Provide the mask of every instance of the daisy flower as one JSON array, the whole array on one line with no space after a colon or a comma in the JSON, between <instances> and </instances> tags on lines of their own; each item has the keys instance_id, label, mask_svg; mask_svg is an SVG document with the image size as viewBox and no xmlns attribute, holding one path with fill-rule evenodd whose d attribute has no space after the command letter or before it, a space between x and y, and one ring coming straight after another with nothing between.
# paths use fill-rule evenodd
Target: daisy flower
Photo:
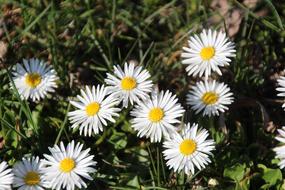
<instances>
[{"instance_id":1,"label":"daisy flower","mask_svg":"<svg viewBox=\"0 0 285 190\"><path fill-rule=\"evenodd\" d=\"M281 76L280 79L277 80L279 87L278 87L275 89L281 93L276 94L278 95L276 96L285 97L285 77ZM282 108L284 108L285 110L285 103L283 103Z\"/></svg>"},{"instance_id":2,"label":"daisy flower","mask_svg":"<svg viewBox=\"0 0 285 190\"><path fill-rule=\"evenodd\" d=\"M114 66L114 73L113 75L108 73L107 75L107 79L105 79L106 84L107 83L109 91L123 102L123 106L127 108L129 102L133 105L135 101L136 103L147 98L148 97L148 93L152 91L152 86L153 86L152 82L149 78L151 77L148 71L144 69L140 66L135 66L135 64L131 62L132 63L125 63L124 66L124 72L120 66Z\"/></svg>"},{"instance_id":3,"label":"daisy flower","mask_svg":"<svg viewBox=\"0 0 285 190\"><path fill-rule=\"evenodd\" d=\"M146 136L144 137L150 138L151 142L161 142L162 137L169 138L176 130L175 124L180 123L179 119L183 114L185 110L182 107L180 103L176 103L178 102L177 96L168 91L164 92L163 91L159 93L154 92L150 99L144 101L135 106L131 112L131 116L135 117L131 121L131 125L134 130L138 131L138 136L141 137Z\"/></svg>"},{"instance_id":4,"label":"daisy flower","mask_svg":"<svg viewBox=\"0 0 285 190\"><path fill-rule=\"evenodd\" d=\"M9 190L11 189L11 185L13 182L13 175L11 171L13 170L8 168L8 164L4 161L0 163L0 189L3 190Z\"/></svg>"},{"instance_id":5,"label":"daisy flower","mask_svg":"<svg viewBox=\"0 0 285 190\"><path fill-rule=\"evenodd\" d=\"M225 33L221 32L214 31L210 30L203 30L199 37L198 35L190 36L188 43L189 47L183 47L184 52L180 55L183 58L182 63L187 65L186 70L189 75L197 76L199 73L200 78L203 74L207 77L210 75L212 71L216 72L220 75L222 75L221 71L219 67L227 66L231 62L230 58L235 56L235 52L236 52L234 43L227 38Z\"/></svg>"},{"instance_id":6,"label":"daisy flower","mask_svg":"<svg viewBox=\"0 0 285 190\"><path fill-rule=\"evenodd\" d=\"M107 89L103 86L98 85L97 87L93 86L90 88L86 85L85 91L81 89L81 97L79 94L77 97L79 101L70 101L71 104L77 108L77 110L68 113L69 119L72 124L71 128L77 128L79 125L80 134L84 133L85 136L91 136L92 132L96 134L103 130L103 126L107 126L107 121L115 122L112 116L119 116L118 111L119 113L120 109L115 107L120 101L112 95L107 95Z\"/></svg>"},{"instance_id":7,"label":"daisy flower","mask_svg":"<svg viewBox=\"0 0 285 190\"><path fill-rule=\"evenodd\" d=\"M42 61L38 59L33 58L28 60L24 59L23 61L23 65L22 65L18 63L14 68L12 73L13 75L13 80L18 91L21 97L25 99L32 99L32 101L43 99L48 93L56 91L54 90L57 86L55 81L59 79L58 78L54 69L53 68Z\"/></svg>"},{"instance_id":8,"label":"daisy flower","mask_svg":"<svg viewBox=\"0 0 285 190\"><path fill-rule=\"evenodd\" d=\"M211 161L208 156L212 155L211 151L215 149L213 140L205 140L209 135L208 131L204 129L198 129L198 125L194 123L192 126L188 123L182 131L181 134L175 133L171 139L166 140L163 144L164 149L163 154L167 162L167 166L171 169L173 168L175 172L184 171L188 175L195 173L195 166L199 171L207 166Z\"/></svg>"},{"instance_id":9,"label":"daisy flower","mask_svg":"<svg viewBox=\"0 0 285 190\"><path fill-rule=\"evenodd\" d=\"M17 189L34 190L44 190L44 189L49 187L48 182L43 179L43 176L41 172L42 166L41 161L40 163L39 157L32 157L30 158L23 158L21 162L19 162L14 166L13 171L15 177L14 178L13 186L19 188Z\"/></svg>"},{"instance_id":10,"label":"daisy flower","mask_svg":"<svg viewBox=\"0 0 285 190\"><path fill-rule=\"evenodd\" d=\"M282 145L277 147L273 149L276 154L276 158L280 159L281 160L278 164L281 169L283 169L285 166L285 126L283 126L282 129L277 129L277 130L279 134L280 135L274 138L278 140L278 141L282 143Z\"/></svg>"},{"instance_id":11,"label":"daisy flower","mask_svg":"<svg viewBox=\"0 0 285 190\"><path fill-rule=\"evenodd\" d=\"M195 110L195 113L198 113L203 110L203 116L207 115L208 116L212 116L219 115L219 112L223 112L228 109L227 105L230 105L233 101L233 93L230 92L230 88L225 84L223 83L219 83L214 80L215 81L209 82L207 81L203 82L199 81L201 82L196 83L196 87L195 85L187 96L187 104L191 105L191 109Z\"/></svg>"},{"instance_id":12,"label":"daisy flower","mask_svg":"<svg viewBox=\"0 0 285 190\"><path fill-rule=\"evenodd\" d=\"M53 148L49 147L51 155L44 154L44 156L46 159L42 161L44 166L42 170L44 174L44 179L49 181L52 189L60 190L65 189L69 190L73 190L76 188L87 188L87 185L82 178L85 178L89 180L93 180L89 173L94 173L96 170L92 167L95 167L96 163L93 159L94 155L89 155L90 148L86 149L87 150L82 150L83 144L77 143L76 146L73 140L72 142L68 144L66 148L61 141L60 146L56 145Z\"/></svg>"}]
</instances>

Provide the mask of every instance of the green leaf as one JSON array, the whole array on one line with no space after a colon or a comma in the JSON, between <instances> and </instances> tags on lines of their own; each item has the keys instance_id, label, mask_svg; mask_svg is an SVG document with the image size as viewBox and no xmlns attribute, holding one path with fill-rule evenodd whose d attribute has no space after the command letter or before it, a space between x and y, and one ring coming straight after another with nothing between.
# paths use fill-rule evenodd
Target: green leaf
<instances>
[{"instance_id":1,"label":"green leaf","mask_svg":"<svg viewBox=\"0 0 285 190\"><path fill-rule=\"evenodd\" d=\"M110 142L113 144L115 149L122 149L126 147L127 143L127 138L125 134L126 133L116 132L110 137Z\"/></svg>"},{"instance_id":2,"label":"green leaf","mask_svg":"<svg viewBox=\"0 0 285 190\"><path fill-rule=\"evenodd\" d=\"M268 169L268 171L264 173L263 177L262 178L268 183L272 185L275 185L277 182L282 180L282 174L280 170L281 169Z\"/></svg>"},{"instance_id":3,"label":"green leaf","mask_svg":"<svg viewBox=\"0 0 285 190\"><path fill-rule=\"evenodd\" d=\"M281 169L274 169L268 168L264 165L262 164L258 164L258 169L259 167L262 171L262 178L266 183L267 184L270 186L276 185L282 181L282 174L280 170ZM265 186L266 188L269 186Z\"/></svg>"},{"instance_id":4,"label":"green leaf","mask_svg":"<svg viewBox=\"0 0 285 190\"><path fill-rule=\"evenodd\" d=\"M120 164L121 162L121 161L113 152L109 154L106 158L107 161L113 164Z\"/></svg>"},{"instance_id":5,"label":"green leaf","mask_svg":"<svg viewBox=\"0 0 285 190\"><path fill-rule=\"evenodd\" d=\"M129 186L134 187L138 187L139 188L140 187L139 180L138 176L134 176L127 184Z\"/></svg>"},{"instance_id":6,"label":"green leaf","mask_svg":"<svg viewBox=\"0 0 285 190\"><path fill-rule=\"evenodd\" d=\"M138 160L141 162L145 162L149 161L148 156L148 152L145 150L141 148L136 148L139 150L137 150L139 153Z\"/></svg>"},{"instance_id":7,"label":"green leaf","mask_svg":"<svg viewBox=\"0 0 285 190\"><path fill-rule=\"evenodd\" d=\"M239 181L243 179L245 172L245 168L246 168L245 164L237 164L228 168L225 168L224 173L223 172L224 177L228 177L234 180L235 181Z\"/></svg>"}]
</instances>

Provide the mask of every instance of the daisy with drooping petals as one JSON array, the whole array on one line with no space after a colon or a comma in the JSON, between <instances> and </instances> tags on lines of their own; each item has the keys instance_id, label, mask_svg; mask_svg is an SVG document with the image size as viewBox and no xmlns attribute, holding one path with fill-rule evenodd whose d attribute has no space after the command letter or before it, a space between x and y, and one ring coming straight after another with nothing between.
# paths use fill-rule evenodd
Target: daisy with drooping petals
<instances>
[{"instance_id":1,"label":"daisy with drooping petals","mask_svg":"<svg viewBox=\"0 0 285 190\"><path fill-rule=\"evenodd\" d=\"M3 190L10 190L11 188L11 186L13 182L13 178L12 169L10 169L8 168L8 164L4 161L0 163L0 189Z\"/></svg>"},{"instance_id":2,"label":"daisy with drooping petals","mask_svg":"<svg viewBox=\"0 0 285 190\"><path fill-rule=\"evenodd\" d=\"M136 66L133 62L129 63L125 63L124 66L124 71L122 70L120 66L114 66L114 75L108 73L107 75L107 79L105 79L106 84L107 83L109 91L123 102L123 107L127 107L129 101L133 106L134 102L138 102L147 98L148 96L149 98L148 93L152 91L152 87L153 85L151 80L150 79L150 75L148 71L144 69L140 66Z\"/></svg>"},{"instance_id":3,"label":"daisy with drooping petals","mask_svg":"<svg viewBox=\"0 0 285 190\"><path fill-rule=\"evenodd\" d=\"M203 74L207 78L211 73L212 71L216 72L220 75L222 75L221 71L219 67L223 67L228 65L231 61L230 57L235 57L235 52L236 52L234 43L227 38L225 33L221 32L214 31L210 30L203 30L199 36L197 35L191 36L188 42L190 47L183 47L184 52L180 55L183 58L182 63L187 65L186 70L189 75L197 76L199 73L200 78Z\"/></svg>"},{"instance_id":4,"label":"daisy with drooping petals","mask_svg":"<svg viewBox=\"0 0 285 190\"><path fill-rule=\"evenodd\" d=\"M14 166L13 170L14 176L15 174L13 185L14 187L18 187L18 189L33 190L44 190L44 189L49 187L49 186L48 182L43 179L43 176L41 172L42 166L41 162L38 157L33 157L29 158L23 158L21 162L19 162Z\"/></svg>"},{"instance_id":5,"label":"daisy with drooping petals","mask_svg":"<svg viewBox=\"0 0 285 190\"><path fill-rule=\"evenodd\" d=\"M164 149L163 154L167 161L166 165L171 169L173 168L175 172L184 171L188 175L195 173L195 166L199 171L207 166L211 161L208 156L212 155L211 151L215 150L214 141L212 140L205 140L209 135L208 131L204 129L198 129L198 124L193 124L192 126L188 123L182 131L181 134L175 133L171 139L166 140L163 144Z\"/></svg>"},{"instance_id":6,"label":"daisy with drooping petals","mask_svg":"<svg viewBox=\"0 0 285 190\"><path fill-rule=\"evenodd\" d=\"M230 92L230 88L225 84L223 83L219 83L214 80L215 81L209 82L207 81L203 82L199 81L201 82L196 83L196 87L195 85L187 96L187 104L191 105L191 109L195 110L195 113L198 113L203 110L203 116L208 115L208 116L212 116L219 115L219 112L223 112L228 109L227 105L230 105L233 101L233 93Z\"/></svg>"},{"instance_id":7,"label":"daisy with drooping petals","mask_svg":"<svg viewBox=\"0 0 285 190\"><path fill-rule=\"evenodd\" d=\"M177 96L168 91L164 92L163 91L159 93L154 92L151 96L151 98L142 102L135 106L131 112L131 116L135 117L131 121L131 126L138 132L138 136L141 137L146 136L144 137L150 138L151 142L160 142L163 137L168 138L176 131L176 127L173 125L180 123L179 117L181 117L185 111L182 107L180 103L176 103L178 102Z\"/></svg>"},{"instance_id":8,"label":"daisy with drooping petals","mask_svg":"<svg viewBox=\"0 0 285 190\"><path fill-rule=\"evenodd\" d=\"M275 89L281 93L276 94L278 95L276 96L285 97L285 77L281 76L280 79L277 80L279 87L278 87ZM285 103L283 103L282 108L284 108L285 110Z\"/></svg>"},{"instance_id":9,"label":"daisy with drooping petals","mask_svg":"<svg viewBox=\"0 0 285 190\"><path fill-rule=\"evenodd\" d=\"M73 140L72 142L68 144L66 148L61 141L60 146L55 145L53 148L49 147L51 155L44 154L45 160L42 161L44 167L42 170L44 174L44 179L50 182L50 185L52 189L60 190L64 189L69 190L73 190L76 188L87 188L87 185L82 178L89 179L87 180L92 180L90 174L96 171L94 168L97 162L93 161L94 155L89 155L90 149L82 150L83 144L77 143L76 146Z\"/></svg>"},{"instance_id":10,"label":"daisy with drooping petals","mask_svg":"<svg viewBox=\"0 0 285 190\"><path fill-rule=\"evenodd\" d=\"M21 97L25 99L32 99L32 101L43 99L48 93L56 91L54 89L57 87L56 80L58 80L55 70L42 61L38 59L33 58L28 60L24 59L23 61L23 65L19 64L19 63L14 67L13 72L13 80L18 91Z\"/></svg>"},{"instance_id":11,"label":"daisy with drooping petals","mask_svg":"<svg viewBox=\"0 0 285 190\"><path fill-rule=\"evenodd\" d=\"M77 128L79 125L80 134L84 133L85 136L91 136L92 132L97 135L101 131L103 131L103 125L106 126L108 121L115 122L112 116L119 116L118 111L119 113L120 109L115 107L120 101L112 95L107 95L107 89L103 86L98 85L97 87L93 86L90 89L87 85L85 91L81 89L81 97L79 94L77 97L80 101L71 101L70 103L79 109L68 113L69 118L72 124L71 128Z\"/></svg>"},{"instance_id":12,"label":"daisy with drooping petals","mask_svg":"<svg viewBox=\"0 0 285 190\"><path fill-rule=\"evenodd\" d=\"M282 129L277 129L277 130L279 134L280 135L274 138L278 140L278 141L282 143L282 145L281 146L277 146L277 147L273 149L276 154L276 158L280 159L280 162L278 164L281 169L283 169L285 166L285 127L282 127Z\"/></svg>"}]
</instances>

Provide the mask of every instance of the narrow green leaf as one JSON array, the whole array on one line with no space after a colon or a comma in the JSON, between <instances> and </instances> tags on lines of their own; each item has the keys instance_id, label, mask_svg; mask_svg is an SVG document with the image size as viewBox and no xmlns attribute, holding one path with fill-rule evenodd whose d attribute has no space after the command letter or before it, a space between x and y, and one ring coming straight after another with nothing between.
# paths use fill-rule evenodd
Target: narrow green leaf
<instances>
[{"instance_id":1,"label":"narrow green leaf","mask_svg":"<svg viewBox=\"0 0 285 190\"><path fill-rule=\"evenodd\" d=\"M272 0L265 0L265 1L268 5L271 10L272 10L274 17L275 17L280 28L282 28L283 31L284 29L281 18L280 17L275 7L271 1Z\"/></svg>"}]
</instances>

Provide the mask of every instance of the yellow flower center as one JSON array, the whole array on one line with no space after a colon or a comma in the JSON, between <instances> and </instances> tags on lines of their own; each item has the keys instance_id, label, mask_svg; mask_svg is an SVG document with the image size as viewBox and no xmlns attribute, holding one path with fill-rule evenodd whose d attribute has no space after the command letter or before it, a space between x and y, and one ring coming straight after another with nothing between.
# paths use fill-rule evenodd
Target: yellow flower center
<instances>
[{"instance_id":1,"label":"yellow flower center","mask_svg":"<svg viewBox=\"0 0 285 190\"><path fill-rule=\"evenodd\" d=\"M75 161L73 159L69 158L67 158L63 159L60 163L60 170L65 173L69 173L70 172L74 169L76 165L75 166Z\"/></svg>"},{"instance_id":2,"label":"yellow flower center","mask_svg":"<svg viewBox=\"0 0 285 190\"><path fill-rule=\"evenodd\" d=\"M93 116L97 114L100 108L100 104L96 102L92 102L94 103L90 103L90 104L86 106L86 112L88 116Z\"/></svg>"},{"instance_id":3,"label":"yellow flower center","mask_svg":"<svg viewBox=\"0 0 285 190\"><path fill-rule=\"evenodd\" d=\"M164 111L160 108L155 108L151 109L148 116L150 121L154 122L158 122L161 121L164 116Z\"/></svg>"},{"instance_id":4,"label":"yellow flower center","mask_svg":"<svg viewBox=\"0 0 285 190\"><path fill-rule=\"evenodd\" d=\"M124 77L121 81L121 86L123 90L130 90L134 89L137 85L136 80L132 77Z\"/></svg>"},{"instance_id":5,"label":"yellow flower center","mask_svg":"<svg viewBox=\"0 0 285 190\"><path fill-rule=\"evenodd\" d=\"M25 80L26 84L32 88L36 88L41 82L42 78L41 78L40 74L36 73L30 73L26 75Z\"/></svg>"},{"instance_id":6,"label":"yellow flower center","mask_svg":"<svg viewBox=\"0 0 285 190\"><path fill-rule=\"evenodd\" d=\"M204 60L210 60L215 54L215 49L213 47L209 46L210 47L206 47L202 48L201 52L200 53L201 58Z\"/></svg>"},{"instance_id":7,"label":"yellow flower center","mask_svg":"<svg viewBox=\"0 0 285 190\"><path fill-rule=\"evenodd\" d=\"M219 97L217 96L219 95L214 92L206 92L202 97L201 99L204 104L209 105L215 104L218 100Z\"/></svg>"},{"instance_id":8,"label":"yellow flower center","mask_svg":"<svg viewBox=\"0 0 285 190\"><path fill-rule=\"evenodd\" d=\"M195 152L197 147L196 142L190 139L186 139L182 141L179 148L180 148L180 152L184 155L186 156L190 155L194 152Z\"/></svg>"},{"instance_id":9,"label":"yellow flower center","mask_svg":"<svg viewBox=\"0 0 285 190\"><path fill-rule=\"evenodd\" d=\"M28 172L24 178L24 180L25 184L30 186L37 185L40 181L40 177L38 173L33 171L29 171L31 172Z\"/></svg>"}]
</instances>

